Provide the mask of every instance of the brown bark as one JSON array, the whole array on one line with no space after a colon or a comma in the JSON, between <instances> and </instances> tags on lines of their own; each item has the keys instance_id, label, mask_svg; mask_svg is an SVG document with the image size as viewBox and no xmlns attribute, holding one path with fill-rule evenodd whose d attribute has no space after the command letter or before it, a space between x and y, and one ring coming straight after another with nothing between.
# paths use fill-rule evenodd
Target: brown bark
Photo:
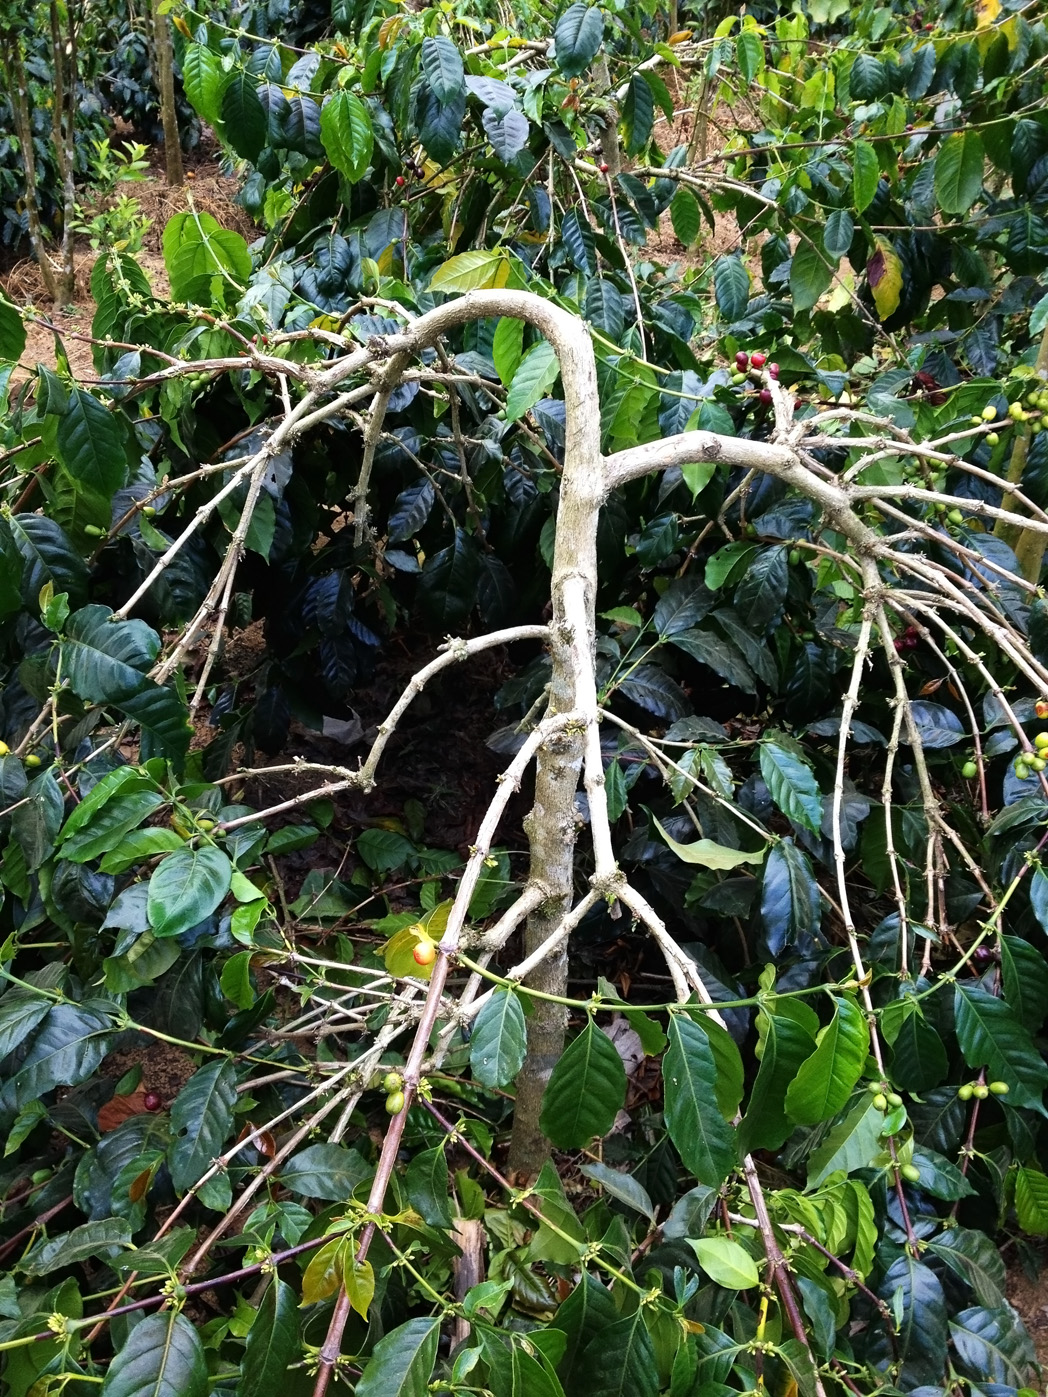
<instances>
[{"instance_id":1,"label":"brown bark","mask_svg":"<svg viewBox=\"0 0 1048 1397\"><path fill-rule=\"evenodd\" d=\"M32 138L30 101L19 39L16 34L6 31L0 34L0 62L12 107L15 132L22 154L25 173L25 202L31 253L39 266L46 291L53 301L58 299L58 285L45 246L45 236L37 196L37 179L35 153Z\"/></svg>"},{"instance_id":2,"label":"brown bark","mask_svg":"<svg viewBox=\"0 0 1048 1397\"><path fill-rule=\"evenodd\" d=\"M174 89L172 40L169 18L160 10L160 0L152 0L151 8L157 84L164 135L166 174L168 186L175 187L185 183Z\"/></svg>"}]
</instances>

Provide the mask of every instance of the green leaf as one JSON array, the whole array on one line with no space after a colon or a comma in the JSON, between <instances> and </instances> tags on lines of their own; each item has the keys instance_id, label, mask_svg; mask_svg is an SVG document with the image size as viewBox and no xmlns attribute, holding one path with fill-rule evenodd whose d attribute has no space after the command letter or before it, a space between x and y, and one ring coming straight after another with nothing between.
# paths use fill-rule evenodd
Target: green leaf
<instances>
[{"instance_id":1,"label":"green leaf","mask_svg":"<svg viewBox=\"0 0 1048 1397\"><path fill-rule=\"evenodd\" d=\"M182 57L182 84L190 101L209 126L218 126L222 114L222 87L225 81L221 59L202 44L186 44Z\"/></svg>"},{"instance_id":2,"label":"green leaf","mask_svg":"<svg viewBox=\"0 0 1048 1397\"><path fill-rule=\"evenodd\" d=\"M120 421L108 407L84 390L77 388L71 392L67 411L57 419L56 446L60 460L71 477L89 490L96 492L107 500L127 481L128 465L124 433Z\"/></svg>"},{"instance_id":3,"label":"green leaf","mask_svg":"<svg viewBox=\"0 0 1048 1397\"><path fill-rule=\"evenodd\" d=\"M669 1047L663 1060L666 1123L669 1134L687 1169L702 1183L718 1187L737 1164L735 1133L719 1110L710 1109L717 1092L717 1068L713 1052L704 1029L682 1014L672 1014L668 1026Z\"/></svg>"},{"instance_id":4,"label":"green leaf","mask_svg":"<svg viewBox=\"0 0 1048 1397\"><path fill-rule=\"evenodd\" d=\"M625 150L628 157L634 158L650 141L654 123L654 96L645 74L636 72L629 82L621 110L621 117L625 133Z\"/></svg>"},{"instance_id":5,"label":"green leaf","mask_svg":"<svg viewBox=\"0 0 1048 1397\"><path fill-rule=\"evenodd\" d=\"M993 1239L983 1232L956 1226L944 1231L928 1244L928 1249L943 1261L970 1286L980 1304L989 1308L996 1308L1004 1304L1007 1275L1005 1263ZM1048 1211L1044 1221L1048 1229Z\"/></svg>"},{"instance_id":6,"label":"green leaf","mask_svg":"<svg viewBox=\"0 0 1048 1397\"><path fill-rule=\"evenodd\" d=\"M746 1113L739 1127L739 1148L741 1153L750 1153L758 1149L778 1150L793 1131L793 1123L787 1119L784 1107L786 1092L801 1064L815 1049L815 1040L806 1028L792 1018L762 1010L763 1054Z\"/></svg>"},{"instance_id":7,"label":"green leaf","mask_svg":"<svg viewBox=\"0 0 1048 1397\"><path fill-rule=\"evenodd\" d=\"M650 1222L655 1223L655 1213L649 1194L637 1180L627 1173L600 1163L582 1165L581 1173L603 1187L606 1192L620 1202L649 1218Z\"/></svg>"},{"instance_id":8,"label":"green leaf","mask_svg":"<svg viewBox=\"0 0 1048 1397\"><path fill-rule=\"evenodd\" d=\"M479 289L496 289L506 285L509 278L510 264L504 253L496 250L473 249L451 258L438 267L430 282L430 288L450 294Z\"/></svg>"},{"instance_id":9,"label":"green leaf","mask_svg":"<svg viewBox=\"0 0 1048 1397\"><path fill-rule=\"evenodd\" d=\"M759 757L761 774L776 805L788 819L815 834L820 832L823 815L823 804L817 781L808 763L794 744L780 736L767 738L761 745Z\"/></svg>"},{"instance_id":10,"label":"green leaf","mask_svg":"<svg viewBox=\"0 0 1048 1397\"><path fill-rule=\"evenodd\" d=\"M17 1262L17 1269L31 1276L45 1276L55 1269L74 1264L90 1257L98 1257L108 1261L116 1250L132 1246L130 1224L124 1218L106 1218L84 1224L67 1233L52 1237L40 1243Z\"/></svg>"},{"instance_id":11,"label":"green leaf","mask_svg":"<svg viewBox=\"0 0 1048 1397\"><path fill-rule=\"evenodd\" d=\"M286 1388L288 1368L298 1355L299 1325L295 1292L291 1286L274 1276L260 1304L247 1338L238 1388L238 1397L278 1397Z\"/></svg>"},{"instance_id":12,"label":"green leaf","mask_svg":"<svg viewBox=\"0 0 1048 1397\"><path fill-rule=\"evenodd\" d=\"M479 1012L470 1042L470 1066L474 1079L491 1088L499 1088L513 1081L523 1065L527 1045L525 1015L518 996L513 990L499 988L495 991Z\"/></svg>"},{"instance_id":13,"label":"green leaf","mask_svg":"<svg viewBox=\"0 0 1048 1397\"><path fill-rule=\"evenodd\" d=\"M823 235L824 249L835 260L847 254L854 238L855 225L851 215L845 208L831 211L827 219Z\"/></svg>"},{"instance_id":14,"label":"green leaf","mask_svg":"<svg viewBox=\"0 0 1048 1397\"><path fill-rule=\"evenodd\" d=\"M556 1311L556 1328L567 1336L565 1351L557 1366L559 1377L567 1390L573 1390L573 1384L581 1373L582 1356L590 1340L598 1333L603 1334L618 1318L618 1311L610 1294L592 1275L583 1269L578 1283Z\"/></svg>"},{"instance_id":15,"label":"green leaf","mask_svg":"<svg viewBox=\"0 0 1048 1397\"><path fill-rule=\"evenodd\" d=\"M576 0L561 16L556 25L554 33L555 55L554 60L559 71L567 78L580 76L597 54L603 38L604 22L600 9L595 6L588 6L581 0Z\"/></svg>"},{"instance_id":16,"label":"green leaf","mask_svg":"<svg viewBox=\"0 0 1048 1397\"><path fill-rule=\"evenodd\" d=\"M213 846L204 846L198 849L185 848L169 855L156 867L149 881L147 910L151 928L158 937L176 936L196 926L207 918L219 907L229 890L232 878L232 866L226 854Z\"/></svg>"},{"instance_id":17,"label":"green leaf","mask_svg":"<svg viewBox=\"0 0 1048 1397\"><path fill-rule=\"evenodd\" d=\"M585 212L572 208L563 217L561 223L561 238L575 268L589 276L596 272L598 265L594 233Z\"/></svg>"},{"instance_id":18,"label":"green leaf","mask_svg":"<svg viewBox=\"0 0 1048 1397\"><path fill-rule=\"evenodd\" d=\"M604 1034L590 1017L584 1029L569 1045L555 1065L543 1097L539 1127L557 1148L575 1149L587 1144L596 1136L601 1137L609 1131L625 1099L627 1080L621 1057Z\"/></svg>"},{"instance_id":19,"label":"green leaf","mask_svg":"<svg viewBox=\"0 0 1048 1397\"><path fill-rule=\"evenodd\" d=\"M1029 329L1031 336L1040 335L1048 326L1048 295L1044 295L1037 303L1031 313Z\"/></svg>"},{"instance_id":20,"label":"green leaf","mask_svg":"<svg viewBox=\"0 0 1048 1397\"><path fill-rule=\"evenodd\" d=\"M969 129L949 135L943 140L935 157L934 184L936 199L942 212L951 215L966 214L981 192L985 157L982 139L977 130Z\"/></svg>"},{"instance_id":21,"label":"green leaf","mask_svg":"<svg viewBox=\"0 0 1048 1397\"><path fill-rule=\"evenodd\" d=\"M1000 946L1005 998L1020 1022L1031 1034L1038 1031L1048 1011L1048 966L1040 952L1028 942L1016 936L1000 936ZM1034 890L1043 885L1048 892L1048 879L1041 868L1036 868L1033 873L1034 882L1031 888L1031 898L1040 919L1038 904L1034 898Z\"/></svg>"},{"instance_id":22,"label":"green leaf","mask_svg":"<svg viewBox=\"0 0 1048 1397\"><path fill-rule=\"evenodd\" d=\"M1048 1067L1010 1006L974 983L959 982L955 985L954 1006L957 1039L967 1064L974 1069L986 1066L990 1080L1006 1081L1010 1089L1008 1104L1035 1110L1047 1115L1041 1098L1048 1079Z\"/></svg>"},{"instance_id":23,"label":"green leaf","mask_svg":"<svg viewBox=\"0 0 1048 1397\"><path fill-rule=\"evenodd\" d=\"M433 92L441 104L448 104L465 89L463 59L454 43L444 36L424 38L421 49L421 68Z\"/></svg>"},{"instance_id":24,"label":"green leaf","mask_svg":"<svg viewBox=\"0 0 1048 1397\"><path fill-rule=\"evenodd\" d=\"M760 550L752 561L744 577L737 587L734 600L736 609L744 625L759 635L765 633L770 623L779 616L786 597L789 579L788 550L781 545Z\"/></svg>"},{"instance_id":25,"label":"green leaf","mask_svg":"<svg viewBox=\"0 0 1048 1397\"><path fill-rule=\"evenodd\" d=\"M759 1285L760 1279L756 1264L748 1251L739 1243L727 1237L710 1237L701 1239L689 1239L689 1243L695 1252L703 1269L716 1284L732 1290L743 1290Z\"/></svg>"},{"instance_id":26,"label":"green leaf","mask_svg":"<svg viewBox=\"0 0 1048 1397\"><path fill-rule=\"evenodd\" d=\"M962 1364L973 1378L984 1386L991 1382L1018 1388L1023 1385L1037 1360L1029 1335L1013 1309L1006 1304L996 1311L973 1307L956 1314L949 1325L952 1344Z\"/></svg>"},{"instance_id":27,"label":"green leaf","mask_svg":"<svg viewBox=\"0 0 1048 1397\"><path fill-rule=\"evenodd\" d=\"M36 614L41 590L50 582L55 593L66 592L72 607L78 605L86 598L88 579L87 568L63 530L56 522L42 515L28 514L13 516L8 521L13 539L24 565L21 586L22 602Z\"/></svg>"},{"instance_id":28,"label":"green leaf","mask_svg":"<svg viewBox=\"0 0 1048 1397\"><path fill-rule=\"evenodd\" d=\"M558 379L560 371L559 361L551 344L543 339L526 352L513 376L506 399L505 418L506 422L514 422L527 413L547 392Z\"/></svg>"},{"instance_id":29,"label":"green leaf","mask_svg":"<svg viewBox=\"0 0 1048 1397\"><path fill-rule=\"evenodd\" d=\"M34 1035L8 1090L13 1092L16 1105L21 1106L28 1101L42 1097L58 1085L74 1085L89 1078L97 1069L110 1050L115 1029L112 1017L113 1007L106 1002L88 1000L81 1004L54 1004Z\"/></svg>"},{"instance_id":30,"label":"green leaf","mask_svg":"<svg viewBox=\"0 0 1048 1397\"><path fill-rule=\"evenodd\" d=\"M219 133L241 158L255 162L266 144L268 133L268 119L258 94L256 79L245 71L236 72L221 96ZM178 295L174 291L174 278L172 278L172 293Z\"/></svg>"},{"instance_id":31,"label":"green leaf","mask_svg":"<svg viewBox=\"0 0 1048 1397\"><path fill-rule=\"evenodd\" d=\"M792 259L790 271L790 287L796 311L800 312L812 309L832 283L834 274L833 264L811 240L805 239L798 244Z\"/></svg>"},{"instance_id":32,"label":"green leaf","mask_svg":"<svg viewBox=\"0 0 1048 1397\"><path fill-rule=\"evenodd\" d=\"M492 344L492 358L502 383L508 387L523 355L524 321L510 317L501 317L497 324Z\"/></svg>"},{"instance_id":33,"label":"green leaf","mask_svg":"<svg viewBox=\"0 0 1048 1397\"><path fill-rule=\"evenodd\" d=\"M686 247L692 246L698 238L701 226L701 217L698 203L693 194L686 188L680 188L674 196L670 205L670 216L675 236Z\"/></svg>"},{"instance_id":34,"label":"green leaf","mask_svg":"<svg viewBox=\"0 0 1048 1397\"><path fill-rule=\"evenodd\" d=\"M751 84L756 76L765 66L765 56L762 42L758 34L752 30L742 30L736 42L736 55L740 73L746 83Z\"/></svg>"},{"instance_id":35,"label":"green leaf","mask_svg":"<svg viewBox=\"0 0 1048 1397\"><path fill-rule=\"evenodd\" d=\"M384 1336L377 1344L355 1389L355 1397L428 1397L430 1380L436 1360L440 1329L440 1318L415 1318L401 1325Z\"/></svg>"},{"instance_id":36,"label":"green leaf","mask_svg":"<svg viewBox=\"0 0 1048 1397\"><path fill-rule=\"evenodd\" d=\"M821 926L822 904L818 886L807 854L798 848L791 837L786 837L773 846L768 857L761 888L761 915L769 952L772 957L778 957L787 944L791 944L801 937L815 935Z\"/></svg>"},{"instance_id":37,"label":"green leaf","mask_svg":"<svg viewBox=\"0 0 1048 1397\"><path fill-rule=\"evenodd\" d=\"M118 845L125 835L144 821L163 803L163 797L153 790L142 790L135 792L126 792L108 802L92 816L90 825L71 835L67 830L63 830L61 849L64 858L81 863L101 856ZM151 833L171 834L173 831L151 831Z\"/></svg>"},{"instance_id":38,"label":"green leaf","mask_svg":"<svg viewBox=\"0 0 1048 1397\"><path fill-rule=\"evenodd\" d=\"M233 1109L236 1103L236 1070L231 1061L221 1059L209 1063L194 1074L180 1091L171 1108L172 1141L167 1157L172 1182L179 1193L183 1193L199 1180L222 1150L225 1141L233 1128Z\"/></svg>"},{"instance_id":39,"label":"green leaf","mask_svg":"<svg viewBox=\"0 0 1048 1397\"><path fill-rule=\"evenodd\" d=\"M728 320L739 320L745 313L750 299L750 279L748 271L739 256L726 254L719 257L714 264L713 272L716 301L720 313Z\"/></svg>"},{"instance_id":40,"label":"green leaf","mask_svg":"<svg viewBox=\"0 0 1048 1397\"><path fill-rule=\"evenodd\" d=\"M856 213L862 214L876 195L880 179L880 167L876 151L867 141L859 140L853 144L853 199Z\"/></svg>"},{"instance_id":41,"label":"green leaf","mask_svg":"<svg viewBox=\"0 0 1048 1397\"><path fill-rule=\"evenodd\" d=\"M320 123L321 137L329 162L353 184L362 179L371 161L374 142L373 130L368 112L362 101L353 92L341 91L329 96L321 110Z\"/></svg>"},{"instance_id":42,"label":"green leaf","mask_svg":"<svg viewBox=\"0 0 1048 1397\"><path fill-rule=\"evenodd\" d=\"M759 864L765 856L766 849L750 852L726 847L708 839L702 839L686 845L673 839L657 819L653 817L654 824L670 849L685 862L716 870L729 870L744 864Z\"/></svg>"},{"instance_id":43,"label":"green leaf","mask_svg":"<svg viewBox=\"0 0 1048 1397\"><path fill-rule=\"evenodd\" d=\"M1020 1166L1017 1170L1015 1181L1015 1203L1018 1220L1023 1231L1031 1235L1040 1236L1048 1235L1048 1175L1039 1170Z\"/></svg>"},{"instance_id":44,"label":"green leaf","mask_svg":"<svg viewBox=\"0 0 1048 1397\"><path fill-rule=\"evenodd\" d=\"M222 228L212 216L204 212L178 213L166 223L163 238L163 254L171 285L171 294L175 300L211 304L212 279L232 284L232 290L238 298L251 276L252 264L246 243L239 234Z\"/></svg>"},{"instance_id":45,"label":"green leaf","mask_svg":"<svg viewBox=\"0 0 1048 1397\"><path fill-rule=\"evenodd\" d=\"M831 1023L821 1031L815 1052L802 1065L786 1094L786 1112L795 1123L811 1125L831 1118L845 1105L862 1071L869 1046L869 1032L865 1016L852 999L842 996L832 996L836 1007Z\"/></svg>"},{"instance_id":46,"label":"green leaf","mask_svg":"<svg viewBox=\"0 0 1048 1397\"><path fill-rule=\"evenodd\" d=\"M862 1097L844 1119L832 1129L808 1160L807 1188L816 1189L830 1174L840 1171L849 1174L859 1169L868 1168L882 1147L880 1137L886 1115L874 1105L872 1095L863 1092Z\"/></svg>"},{"instance_id":47,"label":"green leaf","mask_svg":"<svg viewBox=\"0 0 1048 1397\"><path fill-rule=\"evenodd\" d=\"M975 1190L960 1169L944 1156L933 1150L922 1148L914 1148L912 1162L920 1171L920 1189L938 1199L952 1202L973 1195Z\"/></svg>"},{"instance_id":48,"label":"green leaf","mask_svg":"<svg viewBox=\"0 0 1048 1397\"><path fill-rule=\"evenodd\" d=\"M579 1397L656 1397L659 1387L655 1351L644 1321L644 1307L639 1307L633 1314L599 1330L590 1341L579 1362L577 1376Z\"/></svg>"},{"instance_id":49,"label":"green leaf","mask_svg":"<svg viewBox=\"0 0 1048 1397\"><path fill-rule=\"evenodd\" d=\"M322 1142L307 1147L294 1155L282 1168L279 1178L286 1187L305 1197L346 1203L357 1186L374 1172L360 1154L340 1144L327 1142Z\"/></svg>"},{"instance_id":50,"label":"green leaf","mask_svg":"<svg viewBox=\"0 0 1048 1397\"><path fill-rule=\"evenodd\" d=\"M17 1047L47 1015L52 1006L50 999L27 988L13 986L0 999L0 1061Z\"/></svg>"},{"instance_id":51,"label":"green leaf","mask_svg":"<svg viewBox=\"0 0 1048 1397\"><path fill-rule=\"evenodd\" d=\"M415 1155L409 1163L405 1176L405 1187L410 1203L429 1225L448 1230L453 1225L449 1201L449 1173L443 1146L439 1145Z\"/></svg>"},{"instance_id":52,"label":"green leaf","mask_svg":"<svg viewBox=\"0 0 1048 1397\"><path fill-rule=\"evenodd\" d=\"M20 358L25 349L27 337L21 314L17 307L0 293L0 359L16 361Z\"/></svg>"},{"instance_id":53,"label":"green leaf","mask_svg":"<svg viewBox=\"0 0 1048 1397\"><path fill-rule=\"evenodd\" d=\"M111 1362L101 1389L101 1397L207 1397L210 1387L203 1345L193 1325L181 1314L170 1311L146 1317L135 1326Z\"/></svg>"}]
</instances>

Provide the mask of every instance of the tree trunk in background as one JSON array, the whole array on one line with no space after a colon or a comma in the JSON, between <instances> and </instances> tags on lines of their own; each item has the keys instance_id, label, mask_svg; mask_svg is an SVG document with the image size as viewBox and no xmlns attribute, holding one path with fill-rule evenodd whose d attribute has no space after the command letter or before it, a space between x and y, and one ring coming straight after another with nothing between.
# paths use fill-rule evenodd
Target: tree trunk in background
<instances>
[{"instance_id":1,"label":"tree trunk in background","mask_svg":"<svg viewBox=\"0 0 1048 1397\"><path fill-rule=\"evenodd\" d=\"M75 139L77 92L77 43L74 6L70 3L66 12L68 31L63 33L62 17L57 0L52 0L50 11L54 89L54 102L52 120L52 135L62 194L61 232L59 242L59 264L55 276L56 289L55 298L60 303L70 303L75 295L74 226L76 210L75 171Z\"/></svg>"},{"instance_id":2,"label":"tree trunk in background","mask_svg":"<svg viewBox=\"0 0 1048 1397\"><path fill-rule=\"evenodd\" d=\"M30 103L19 38L13 32L5 31L0 36L0 66L12 106L15 133L21 149L25 173L25 201L31 252L39 267L46 291L53 300L58 300L58 285L44 245L45 236L36 195L37 185L35 154L32 138Z\"/></svg>"},{"instance_id":3,"label":"tree trunk in background","mask_svg":"<svg viewBox=\"0 0 1048 1397\"><path fill-rule=\"evenodd\" d=\"M184 184L184 176L174 88L173 67L173 52L169 18L160 10L160 0L152 0L151 10L154 50L156 61L156 80L160 101L164 138L167 184L172 187Z\"/></svg>"}]
</instances>

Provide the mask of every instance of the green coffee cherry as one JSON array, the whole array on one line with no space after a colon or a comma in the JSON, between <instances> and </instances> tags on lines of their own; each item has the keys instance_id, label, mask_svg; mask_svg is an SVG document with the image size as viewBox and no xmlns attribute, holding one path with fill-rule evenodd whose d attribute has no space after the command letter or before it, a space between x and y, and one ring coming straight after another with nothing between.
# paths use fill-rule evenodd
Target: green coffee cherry
<instances>
[{"instance_id":1,"label":"green coffee cherry","mask_svg":"<svg viewBox=\"0 0 1048 1397\"><path fill-rule=\"evenodd\" d=\"M888 1104L888 1099L883 1092L878 1092L873 1099L873 1106L880 1111L886 1111Z\"/></svg>"},{"instance_id":2,"label":"green coffee cherry","mask_svg":"<svg viewBox=\"0 0 1048 1397\"><path fill-rule=\"evenodd\" d=\"M985 439L986 443L992 448L996 447L999 443L1000 437L998 433L995 431L986 434Z\"/></svg>"},{"instance_id":3,"label":"green coffee cherry","mask_svg":"<svg viewBox=\"0 0 1048 1397\"><path fill-rule=\"evenodd\" d=\"M985 1084L977 1083L972 1088L973 1096L979 1100L985 1100L989 1094L989 1089Z\"/></svg>"},{"instance_id":4,"label":"green coffee cherry","mask_svg":"<svg viewBox=\"0 0 1048 1397\"><path fill-rule=\"evenodd\" d=\"M962 776L966 779L970 780L975 778L978 773L978 769L977 764L972 760L968 760L962 768Z\"/></svg>"},{"instance_id":5,"label":"green coffee cherry","mask_svg":"<svg viewBox=\"0 0 1048 1397\"><path fill-rule=\"evenodd\" d=\"M795 567L801 562L801 555L799 549L793 549L789 551L788 559L789 565Z\"/></svg>"},{"instance_id":6,"label":"green coffee cherry","mask_svg":"<svg viewBox=\"0 0 1048 1397\"><path fill-rule=\"evenodd\" d=\"M1007 1095L1010 1090L1008 1083L1001 1081L994 1081L989 1083L989 1092L995 1095L1002 1096Z\"/></svg>"},{"instance_id":7,"label":"green coffee cherry","mask_svg":"<svg viewBox=\"0 0 1048 1397\"><path fill-rule=\"evenodd\" d=\"M1031 756L1026 759L1026 763L1029 768L1036 772L1043 771L1048 763L1042 756Z\"/></svg>"},{"instance_id":8,"label":"green coffee cherry","mask_svg":"<svg viewBox=\"0 0 1048 1397\"><path fill-rule=\"evenodd\" d=\"M1024 780L1028 778L1029 774L1029 769L1024 761L1020 760L1015 763L1014 770L1017 779Z\"/></svg>"},{"instance_id":9,"label":"green coffee cherry","mask_svg":"<svg viewBox=\"0 0 1048 1397\"><path fill-rule=\"evenodd\" d=\"M398 1115L404 1108L405 1104L405 1097L403 1091L397 1090L389 1094L386 1101L385 1106L386 1112L392 1116Z\"/></svg>"},{"instance_id":10,"label":"green coffee cherry","mask_svg":"<svg viewBox=\"0 0 1048 1397\"><path fill-rule=\"evenodd\" d=\"M955 525L961 525L964 521L964 517L962 511L958 507L950 510L947 517L949 521Z\"/></svg>"},{"instance_id":11,"label":"green coffee cherry","mask_svg":"<svg viewBox=\"0 0 1048 1397\"><path fill-rule=\"evenodd\" d=\"M973 1083L964 1083L958 1089L957 1094L959 1099L966 1102L972 1098L974 1090Z\"/></svg>"},{"instance_id":12,"label":"green coffee cherry","mask_svg":"<svg viewBox=\"0 0 1048 1397\"><path fill-rule=\"evenodd\" d=\"M384 1076L382 1085L384 1090L389 1094L401 1090L403 1083L402 1075L396 1071L390 1071Z\"/></svg>"},{"instance_id":13,"label":"green coffee cherry","mask_svg":"<svg viewBox=\"0 0 1048 1397\"><path fill-rule=\"evenodd\" d=\"M903 1100L901 1096L894 1092L889 1092L887 1096L887 1101L890 1106L894 1108L898 1108L903 1104Z\"/></svg>"},{"instance_id":14,"label":"green coffee cherry","mask_svg":"<svg viewBox=\"0 0 1048 1397\"><path fill-rule=\"evenodd\" d=\"M912 1183L920 1183L921 1175L919 1168L910 1162L901 1167L900 1172L903 1178Z\"/></svg>"},{"instance_id":15,"label":"green coffee cherry","mask_svg":"<svg viewBox=\"0 0 1048 1397\"><path fill-rule=\"evenodd\" d=\"M992 421L996 418L997 414L996 406L992 404L987 404L982 411L982 419L987 422Z\"/></svg>"}]
</instances>

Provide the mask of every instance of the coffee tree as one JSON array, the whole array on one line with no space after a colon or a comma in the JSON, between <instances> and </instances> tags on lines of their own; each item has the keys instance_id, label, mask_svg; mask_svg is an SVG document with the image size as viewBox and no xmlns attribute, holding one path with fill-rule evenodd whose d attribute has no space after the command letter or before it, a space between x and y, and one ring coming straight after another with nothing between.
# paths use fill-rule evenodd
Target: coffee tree
<instances>
[{"instance_id":1,"label":"coffee tree","mask_svg":"<svg viewBox=\"0 0 1048 1397\"><path fill-rule=\"evenodd\" d=\"M1043 1131L1048 731L1048 619L1038 584L1048 521L1042 489L1048 368L1041 191L1048 164L1040 19L986 1L925 16L831 5L668 32L665 17L574 3L557 15L341 5L286 43L250 11L230 22L173 10L187 95L240 164L255 245L193 206L165 227L166 295L122 252L95 263L94 383L43 367L7 395L0 546L3 616L1 1111L5 1126L0 1351L10 1392L321 1393L671 1394L1016 1391L1036 1381L1033 1346L1007 1296L998 1232L1022 1255L1048 1230ZM504 766L462 855L429 845L422 803L361 825L364 798L388 784L419 700L494 652L508 675L485 733ZM371 727L353 709L405 635L428 635L428 658ZM304 723L360 742L338 762L298 750ZM153 1042L189 1068L166 1095L142 1067ZM22 315L1 305L0 349L13 366L25 347ZM262 621L265 646L238 666L228 636ZM339 866L295 869L290 854L340 849ZM722 238L732 215L739 246L708 257L702 223ZM668 220L681 247L669 258L645 244ZM692 150L676 114L701 99ZM516 792L530 808L514 848Z\"/></svg>"}]
</instances>

